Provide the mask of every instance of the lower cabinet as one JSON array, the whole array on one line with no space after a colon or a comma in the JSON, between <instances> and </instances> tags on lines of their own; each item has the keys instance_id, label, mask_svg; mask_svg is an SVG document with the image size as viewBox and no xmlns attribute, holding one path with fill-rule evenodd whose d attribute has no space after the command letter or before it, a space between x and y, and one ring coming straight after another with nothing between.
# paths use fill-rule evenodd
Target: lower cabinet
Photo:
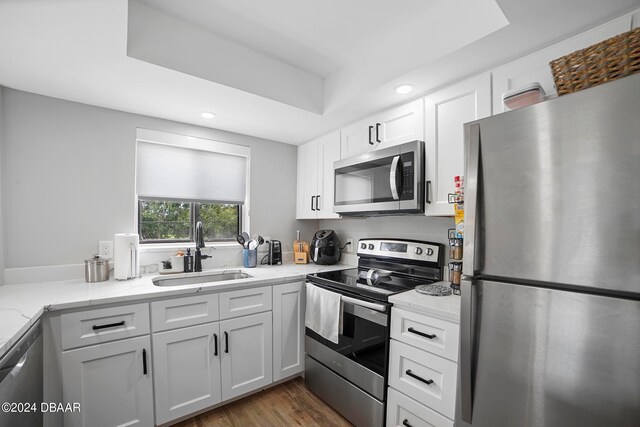
<instances>
[{"instance_id":1,"label":"lower cabinet","mask_svg":"<svg viewBox=\"0 0 640 427\"><path fill-rule=\"evenodd\" d=\"M66 326L57 339L62 349L62 390L64 403L80 403L80 411L64 413L64 426L145 426L162 425L267 386L276 381L301 373L304 369L304 287L302 282L282 284L156 301L134 305L103 308L60 314L61 324ZM96 344L77 348L86 342L78 339L90 335ZM82 328L68 327L82 323Z\"/></svg>"},{"instance_id":2,"label":"lower cabinet","mask_svg":"<svg viewBox=\"0 0 640 427\"><path fill-rule=\"evenodd\" d=\"M304 372L304 343L305 287L303 282L292 283L273 286L273 382Z\"/></svg>"},{"instance_id":3,"label":"lower cabinet","mask_svg":"<svg viewBox=\"0 0 640 427\"><path fill-rule=\"evenodd\" d=\"M151 357L151 348L149 335L127 339L62 352L62 365L64 382L63 401L71 404L80 403L80 412L64 412L64 425L68 427L83 426L92 427L121 425L132 426L154 426Z\"/></svg>"},{"instance_id":4,"label":"lower cabinet","mask_svg":"<svg viewBox=\"0 0 640 427\"><path fill-rule=\"evenodd\" d=\"M222 345L223 349L221 359L222 375L221 379L222 389L222 399L227 400L267 385L272 383L272 312L267 312L228 320L220 322L220 329L222 336Z\"/></svg>"},{"instance_id":5,"label":"lower cabinet","mask_svg":"<svg viewBox=\"0 0 640 427\"><path fill-rule=\"evenodd\" d=\"M153 334L153 351L155 387L156 419L157 423L162 424L221 402L221 375L220 360L221 356L219 322Z\"/></svg>"},{"instance_id":6,"label":"lower cabinet","mask_svg":"<svg viewBox=\"0 0 640 427\"><path fill-rule=\"evenodd\" d=\"M190 414L270 384L272 380L272 351L271 336L272 326L271 311L233 319L153 334L155 385L156 423L162 424Z\"/></svg>"}]
</instances>

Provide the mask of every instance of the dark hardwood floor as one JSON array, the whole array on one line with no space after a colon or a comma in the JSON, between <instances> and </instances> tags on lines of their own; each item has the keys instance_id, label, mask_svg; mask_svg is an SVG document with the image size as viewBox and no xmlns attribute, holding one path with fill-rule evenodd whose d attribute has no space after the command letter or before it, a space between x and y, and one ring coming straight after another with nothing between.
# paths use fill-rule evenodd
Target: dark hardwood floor
<instances>
[{"instance_id":1,"label":"dark hardwood floor","mask_svg":"<svg viewBox=\"0 0 640 427\"><path fill-rule=\"evenodd\" d=\"M258 426L263 427L306 426L351 426L350 423L305 387L303 378L297 378L287 382L187 420L175 425L179 427L203 427L234 426L241 427Z\"/></svg>"}]
</instances>

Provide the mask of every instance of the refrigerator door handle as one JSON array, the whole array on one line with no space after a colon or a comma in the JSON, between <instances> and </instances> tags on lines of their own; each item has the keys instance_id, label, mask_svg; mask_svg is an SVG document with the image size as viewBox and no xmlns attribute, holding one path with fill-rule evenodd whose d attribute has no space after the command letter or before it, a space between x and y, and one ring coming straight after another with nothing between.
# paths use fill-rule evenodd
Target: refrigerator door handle
<instances>
[{"instance_id":1,"label":"refrigerator door handle","mask_svg":"<svg viewBox=\"0 0 640 427\"><path fill-rule=\"evenodd\" d=\"M463 269L463 275L470 276L474 276L477 270L476 266L475 257L477 234L477 203L479 179L480 159L480 124L473 124L465 128L466 150L468 154L467 163L467 173L465 187L465 193L464 242Z\"/></svg>"},{"instance_id":2,"label":"refrigerator door handle","mask_svg":"<svg viewBox=\"0 0 640 427\"><path fill-rule=\"evenodd\" d=\"M471 424L472 420L473 398L474 363L473 359L474 353L474 330L475 326L474 321L476 306L475 286L473 281L463 279L461 282L461 308L460 331L460 363L461 385L460 397L461 399L461 414L464 421Z\"/></svg>"}]
</instances>

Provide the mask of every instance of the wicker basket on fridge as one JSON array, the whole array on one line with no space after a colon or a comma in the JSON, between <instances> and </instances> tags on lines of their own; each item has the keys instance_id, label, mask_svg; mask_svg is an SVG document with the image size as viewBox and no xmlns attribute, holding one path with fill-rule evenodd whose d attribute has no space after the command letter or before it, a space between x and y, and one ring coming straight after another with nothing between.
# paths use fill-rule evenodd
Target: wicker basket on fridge
<instances>
[{"instance_id":1,"label":"wicker basket on fridge","mask_svg":"<svg viewBox=\"0 0 640 427\"><path fill-rule=\"evenodd\" d=\"M640 72L640 27L633 30L619 35L551 61L550 65L554 79L557 92L559 96L575 92L626 76Z\"/></svg>"}]
</instances>

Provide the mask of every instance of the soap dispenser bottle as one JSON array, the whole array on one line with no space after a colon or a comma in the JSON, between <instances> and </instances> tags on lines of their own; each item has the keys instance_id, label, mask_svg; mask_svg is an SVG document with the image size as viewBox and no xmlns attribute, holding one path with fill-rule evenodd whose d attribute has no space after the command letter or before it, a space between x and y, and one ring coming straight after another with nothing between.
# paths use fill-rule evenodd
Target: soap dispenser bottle
<instances>
[{"instance_id":1,"label":"soap dispenser bottle","mask_svg":"<svg viewBox=\"0 0 640 427\"><path fill-rule=\"evenodd\" d=\"M193 255L192 257L190 248L187 248L186 253L184 257L184 272L193 272Z\"/></svg>"}]
</instances>

